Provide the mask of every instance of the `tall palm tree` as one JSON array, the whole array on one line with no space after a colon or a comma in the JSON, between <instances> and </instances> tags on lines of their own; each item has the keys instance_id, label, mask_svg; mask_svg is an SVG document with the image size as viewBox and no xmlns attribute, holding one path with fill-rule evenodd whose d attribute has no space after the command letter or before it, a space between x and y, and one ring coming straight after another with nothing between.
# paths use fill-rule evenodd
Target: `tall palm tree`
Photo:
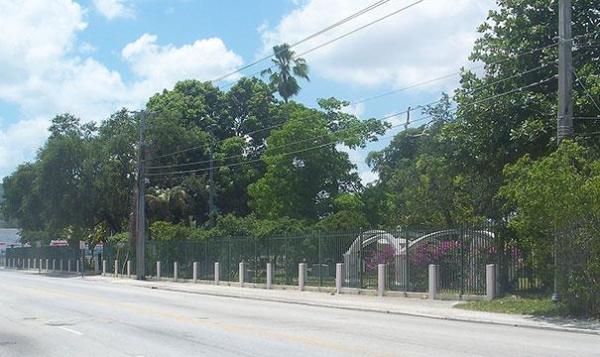
<instances>
[{"instance_id":1,"label":"tall palm tree","mask_svg":"<svg viewBox=\"0 0 600 357\"><path fill-rule=\"evenodd\" d=\"M271 87L276 90L287 104L290 97L298 94L301 88L296 79L296 77L302 78L308 81L310 80L308 76L309 69L304 58L296 57L294 51L290 50L290 46L286 43L274 46L273 50L275 58L271 60L276 68L275 72L272 67L262 71L261 76L269 75L269 79Z\"/></svg>"}]
</instances>

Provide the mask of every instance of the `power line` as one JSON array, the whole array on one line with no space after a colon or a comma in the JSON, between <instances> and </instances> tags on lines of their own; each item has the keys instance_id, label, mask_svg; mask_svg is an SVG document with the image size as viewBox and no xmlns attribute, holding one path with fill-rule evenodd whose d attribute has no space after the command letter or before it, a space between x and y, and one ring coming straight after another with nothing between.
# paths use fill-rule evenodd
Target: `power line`
<instances>
[{"instance_id":1,"label":"power line","mask_svg":"<svg viewBox=\"0 0 600 357\"><path fill-rule=\"evenodd\" d=\"M469 93L474 93L479 90L527 74L540 70L550 65L552 63L546 63L522 72L517 73L507 77L488 83L483 84L472 89ZM368 98L364 98L354 102L349 103L349 105L353 105L377 99L383 96L392 94L393 92L397 92L401 90L412 88L429 83L435 80L438 80L446 76L443 76L436 79L432 79L417 83L405 88L390 92L387 92L380 95ZM180 154L205 148L205 145L200 145L158 156L152 157L150 161ZM266 127L243 134L246 136L268 130L274 129L283 126L286 122L276 124ZM413 107L413 109L417 109L440 102L442 99ZM403 111L394 114L397 115L406 114L408 111ZM149 169L164 168L164 166L156 167L158 166L153 166ZM193 163L181 164L181 166L191 166ZM316 113L309 116L309 118L316 115L321 115L320 113ZM524 55L533 51L528 51L519 55ZM537 49L538 51L544 48L551 47L549 46L545 46L542 48ZM221 140L214 143L218 143L225 140ZM244 155L236 155L240 157Z\"/></svg>"},{"instance_id":2,"label":"power line","mask_svg":"<svg viewBox=\"0 0 600 357\"><path fill-rule=\"evenodd\" d=\"M320 44L301 53L297 55L298 57L303 56L319 49L327 46L339 40L351 35L368 27L409 9L410 8L426 0L419 0L375 20L368 23L325 42ZM266 68L256 72L250 74L250 78L251 77L255 76L266 70L271 69L275 67L275 65L271 65ZM228 88L234 84L230 84L223 87Z\"/></svg>"},{"instance_id":3,"label":"power line","mask_svg":"<svg viewBox=\"0 0 600 357\"><path fill-rule=\"evenodd\" d=\"M289 45L289 49L295 47L310 40L335 28L364 14L384 4L389 2L391 0L380 0L336 22L300 40ZM241 72L260 63L273 57L280 53L275 53L267 56L262 57L248 64L238 68L233 71L212 80L211 82L216 82L221 81L231 76Z\"/></svg>"},{"instance_id":4,"label":"power line","mask_svg":"<svg viewBox=\"0 0 600 357\"><path fill-rule=\"evenodd\" d=\"M550 65L550 63L547 63L528 70L514 74L514 75L497 80L490 83L486 83L476 87L469 91L468 94L472 94L484 88L492 86L523 75L535 72ZM424 104L420 104L409 109L382 117L377 119L379 122L399 115L406 114L411 110L420 109L440 102L442 99ZM209 160L205 160L201 161L197 161L188 163L175 164L158 166L150 166L149 169L154 169L171 168L192 166L211 162ZM219 160L222 161L234 158L245 157L242 153L237 155L233 155ZM276 124L278 125L271 126L271 128L282 126L284 124ZM312 114L305 118L310 118L318 114ZM300 142L309 141L311 138L299 141ZM289 143L284 146L289 146L296 143ZM321 137L312 138L313 139L317 139Z\"/></svg>"},{"instance_id":5,"label":"power line","mask_svg":"<svg viewBox=\"0 0 600 357\"><path fill-rule=\"evenodd\" d=\"M546 83L556 78L558 76L554 75L545 79L531 83L527 85L502 93L498 94L472 102L466 103L468 105L473 105L494 99L517 92L521 92L526 89ZM147 176L162 176L195 173L210 170L210 168L201 168L197 169L185 170L180 171L152 173ZM338 144L340 140L336 140L331 142L312 147L306 148L299 151L293 151L288 153L278 154L279 155L289 155L308 151L324 147L324 146ZM262 158L257 159L223 165L215 166L214 169L229 167L233 167L251 163L261 162L265 159ZM433 117L433 115L429 115L415 120L414 122L422 121ZM402 124L398 124L389 128L388 130L404 125ZM448 111L456 111L460 107L456 107ZM397 115L395 114L388 116L388 119ZM277 149L283 147L283 146L274 148ZM313 140L316 138L311 138L309 139ZM345 130L352 129L349 128ZM299 143L297 142L293 144Z\"/></svg>"},{"instance_id":6,"label":"power line","mask_svg":"<svg viewBox=\"0 0 600 357\"><path fill-rule=\"evenodd\" d=\"M572 69L572 72L576 79L576 80L578 83L582 88L586 94L587 96L591 101L599 112L600 112L600 107L587 88L576 73L576 71Z\"/></svg>"},{"instance_id":7,"label":"power line","mask_svg":"<svg viewBox=\"0 0 600 357\"><path fill-rule=\"evenodd\" d=\"M452 75L456 75L461 73L460 70L449 74L419 82L403 88L387 92L371 97L360 99L349 103L349 105L354 105L381 98L382 97L427 84L440 80L448 78ZM509 58L472 67L467 70L471 70L483 67L487 65L503 63L520 57L526 55L535 53L539 51L557 46L558 42L549 44L526 51L517 53L512 53L508 54ZM151 161L188 152L200 149L205 148L205 145L200 145L158 156L153 157L147 160ZM283 126L285 122L276 124L249 132L244 134L244 136L250 135ZM581 39L600 33L600 30L572 37L574 39ZM415 5L425 0L421 0L406 7L398 10L395 13ZM530 71L534 71L544 67L549 64L547 64L528 70ZM521 73L499 81L503 81L512 78L515 76L524 74L522 71ZM321 47L323 47L320 45L308 51L309 52ZM224 139L214 142L217 144L228 139ZM589 47L589 45L575 49L578 50ZM352 31L355 32L370 24L366 24L361 28ZM253 76L262 72L262 70L250 75ZM374 22L383 20L381 18L374 21ZM494 82L486 85L492 85L497 82ZM266 69L274 67L272 65ZM389 13L387 17L392 16ZM434 102L430 104L436 104Z\"/></svg>"}]
</instances>

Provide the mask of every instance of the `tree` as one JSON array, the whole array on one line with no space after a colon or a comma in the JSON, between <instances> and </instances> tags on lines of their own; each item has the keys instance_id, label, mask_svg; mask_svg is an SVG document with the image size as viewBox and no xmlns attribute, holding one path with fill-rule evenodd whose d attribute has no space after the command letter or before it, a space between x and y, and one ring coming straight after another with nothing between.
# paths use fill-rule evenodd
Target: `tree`
<instances>
[{"instance_id":1,"label":"tree","mask_svg":"<svg viewBox=\"0 0 600 357\"><path fill-rule=\"evenodd\" d=\"M465 175L476 200L477 213L500 220L502 203L495 195L503 182L501 173L505 165L513 163L527 153L534 159L550 154L555 148L557 84L552 78L556 73L555 62L557 58L556 39L558 35L558 1L537 0L533 1L498 1L498 8L490 12L487 21L479 27L480 37L476 42L470 60L484 62L484 72L481 77L467 70L462 74L461 87L453 96L458 105L456 116L457 120L444 129L444 139L452 144L456 161ZM590 74L590 67L597 73L600 69L597 59L600 54L599 47L593 43L598 41L598 16L599 0L574 1L573 22L574 48L576 49L573 66L589 85L595 82ZM582 89L575 85L575 112L589 115L594 111L589 99L584 97ZM575 132L581 133L599 130L598 121L575 121ZM534 83L547 79L551 80L540 84ZM517 88L528 87L521 91ZM595 115L600 115L596 108Z\"/></svg>"},{"instance_id":2,"label":"tree","mask_svg":"<svg viewBox=\"0 0 600 357\"><path fill-rule=\"evenodd\" d=\"M338 194L348 192L357 192L362 187L354 166L349 160L348 153L339 151L336 144L347 146L351 149L364 146L368 141L376 140L376 134L382 134L388 126L376 119L360 120L352 115L342 112L341 109L346 103L331 98L318 101L324 112L312 109L293 103L289 104L290 120L280 129L273 132L267 141L267 148L261 159L268 165L264 176L248 187L251 199L251 205L259 217L273 218L286 217L298 219L316 220L333 212L333 201Z\"/></svg>"},{"instance_id":3,"label":"tree","mask_svg":"<svg viewBox=\"0 0 600 357\"><path fill-rule=\"evenodd\" d=\"M273 66L260 72L263 76L268 75L271 87L278 92L287 104L290 97L298 94L301 88L297 81L296 77L302 78L308 81L309 79L308 73L309 69L304 58L295 57L295 53L291 50L289 44L285 44L273 46L274 60L272 58ZM276 67L275 72L271 67Z\"/></svg>"},{"instance_id":4,"label":"tree","mask_svg":"<svg viewBox=\"0 0 600 357\"><path fill-rule=\"evenodd\" d=\"M547 156L536 160L525 156L505 169L506 181L499 193L506 201L505 210L510 214L509 227L514 230L522 246L538 258L534 261L536 269L546 272L545 284L551 285L553 275L552 254L555 248L559 264L560 291L566 295L566 299L572 310L598 316L600 312L600 303L597 298L600 291L600 282L597 278L600 274L600 236L598 232L600 204L600 164L597 153L574 142L567 140L560 144L558 150ZM553 243L557 239L557 246Z\"/></svg>"},{"instance_id":5,"label":"tree","mask_svg":"<svg viewBox=\"0 0 600 357\"><path fill-rule=\"evenodd\" d=\"M450 104L448 95L443 95L439 103L423 109L423 114L431 117L432 121L428 124L417 128L410 128L396 135L388 146L382 151L370 153L366 162L379 174L378 188L372 187L368 190L369 206L374 208L378 213L382 223L389 226L404 225L422 225L451 227L457 224L479 220L474 210L466 179L454 157L452 147L442 136L443 129L455 120L450 111Z\"/></svg>"}]
</instances>

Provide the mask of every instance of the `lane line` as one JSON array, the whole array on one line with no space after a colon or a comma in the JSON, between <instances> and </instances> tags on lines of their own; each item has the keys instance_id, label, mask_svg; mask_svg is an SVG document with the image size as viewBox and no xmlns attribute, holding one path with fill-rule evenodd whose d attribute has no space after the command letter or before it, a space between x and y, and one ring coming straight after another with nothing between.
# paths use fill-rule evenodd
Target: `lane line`
<instances>
[{"instance_id":1,"label":"lane line","mask_svg":"<svg viewBox=\"0 0 600 357\"><path fill-rule=\"evenodd\" d=\"M80 332L63 326L54 326L57 328L71 333L76 335L81 336L84 334Z\"/></svg>"}]
</instances>

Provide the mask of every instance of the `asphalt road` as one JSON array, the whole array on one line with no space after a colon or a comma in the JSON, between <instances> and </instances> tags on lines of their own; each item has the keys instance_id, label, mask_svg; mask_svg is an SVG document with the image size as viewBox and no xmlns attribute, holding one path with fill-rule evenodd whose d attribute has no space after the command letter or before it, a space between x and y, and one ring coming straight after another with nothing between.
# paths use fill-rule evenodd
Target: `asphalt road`
<instances>
[{"instance_id":1,"label":"asphalt road","mask_svg":"<svg viewBox=\"0 0 600 357\"><path fill-rule=\"evenodd\" d=\"M50 277L0 270L0 356L279 356L536 356L600 356L600 337L592 335L440 320L376 313L362 312L180 293L117 285L96 281L86 281L79 278Z\"/></svg>"}]
</instances>

